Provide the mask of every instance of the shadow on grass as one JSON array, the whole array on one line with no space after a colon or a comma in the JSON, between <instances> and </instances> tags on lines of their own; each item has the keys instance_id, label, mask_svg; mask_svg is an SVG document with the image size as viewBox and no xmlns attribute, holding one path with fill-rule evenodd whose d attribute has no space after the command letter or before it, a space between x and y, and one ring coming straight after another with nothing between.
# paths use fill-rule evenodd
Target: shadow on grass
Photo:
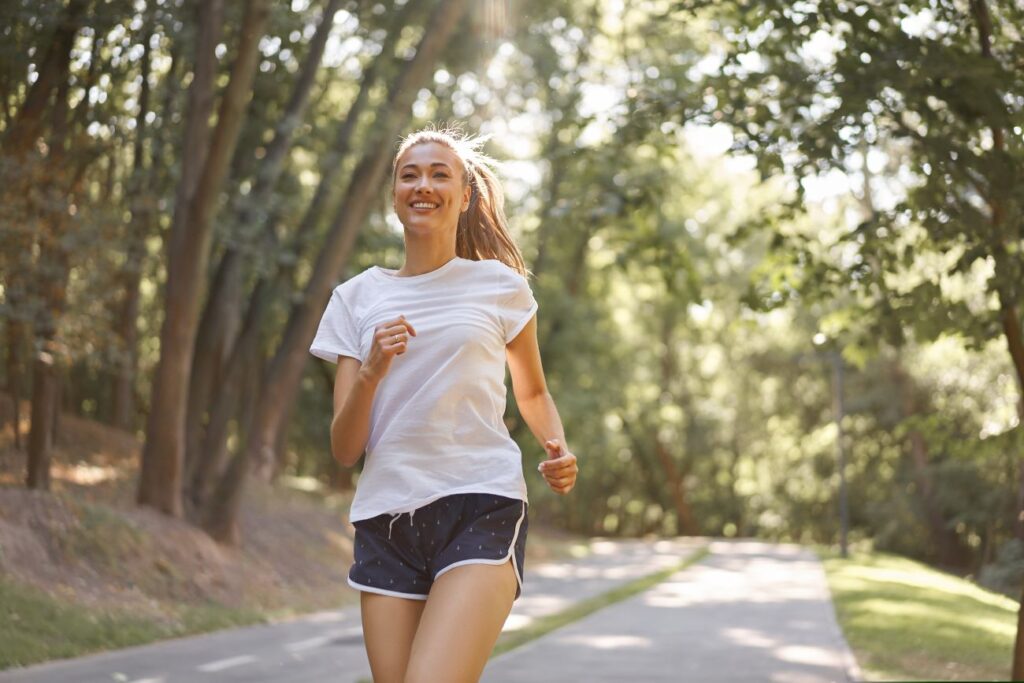
<instances>
[{"instance_id":1,"label":"shadow on grass","mask_svg":"<svg viewBox=\"0 0 1024 683\"><path fill-rule=\"evenodd\" d=\"M939 572L917 562L886 554L856 554L845 560L822 553L838 616L847 638L869 677L922 680L1004 680L1009 672L1016 626L1017 604L1004 596L984 590L965 580Z\"/></svg>"}]
</instances>

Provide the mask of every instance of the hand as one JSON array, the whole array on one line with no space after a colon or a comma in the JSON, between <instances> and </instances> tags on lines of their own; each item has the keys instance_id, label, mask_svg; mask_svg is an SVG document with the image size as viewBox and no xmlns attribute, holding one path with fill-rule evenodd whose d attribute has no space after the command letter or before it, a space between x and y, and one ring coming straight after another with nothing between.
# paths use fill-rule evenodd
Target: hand
<instances>
[{"instance_id":1,"label":"hand","mask_svg":"<svg viewBox=\"0 0 1024 683\"><path fill-rule=\"evenodd\" d=\"M545 478L550 488L555 492L563 495L569 493L574 486L578 471L577 460L576 456L567 450L558 439L550 439L544 445L549 459L539 464L538 469Z\"/></svg>"},{"instance_id":2,"label":"hand","mask_svg":"<svg viewBox=\"0 0 1024 683\"><path fill-rule=\"evenodd\" d=\"M366 376L375 382L381 381L388 371L393 357L405 353L409 335L416 336L416 332L410 323L405 319L403 314L396 319L376 326L370 351L360 370Z\"/></svg>"}]
</instances>

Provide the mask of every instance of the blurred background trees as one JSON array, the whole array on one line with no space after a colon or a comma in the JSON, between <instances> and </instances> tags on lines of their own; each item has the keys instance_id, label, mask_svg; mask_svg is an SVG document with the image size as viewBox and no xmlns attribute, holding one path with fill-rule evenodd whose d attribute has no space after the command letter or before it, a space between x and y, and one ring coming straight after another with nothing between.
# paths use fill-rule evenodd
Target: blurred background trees
<instances>
[{"instance_id":1,"label":"blurred background trees","mask_svg":"<svg viewBox=\"0 0 1024 683\"><path fill-rule=\"evenodd\" d=\"M49 487L48 449L63 410L133 431L144 440L138 502L191 520L222 541L239 541L235 517L246 477L299 476L351 490L359 471L335 469L328 445L333 369L305 351L333 285L373 264L401 265L401 231L389 209L387 167L399 135L436 120L492 135L488 152L502 160L513 226L534 275L544 366L583 474L572 496L556 497L528 475L534 519L590 535L705 534L833 543L838 533L836 439L827 349L841 350L847 367L844 428L853 536L1017 592L1024 564L1020 310L1023 15L1013 2L796 3L566 2L433 0L252 2L16 0L0 8L0 255L4 390L31 404L22 462L3 465L29 487ZM530 463L542 454L511 406L507 422Z\"/></svg>"}]
</instances>

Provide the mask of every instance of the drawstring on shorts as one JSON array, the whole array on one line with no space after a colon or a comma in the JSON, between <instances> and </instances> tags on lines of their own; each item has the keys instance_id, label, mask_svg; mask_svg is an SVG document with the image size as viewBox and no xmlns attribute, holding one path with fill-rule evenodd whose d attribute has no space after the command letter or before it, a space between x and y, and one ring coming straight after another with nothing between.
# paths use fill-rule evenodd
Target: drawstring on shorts
<instances>
[{"instance_id":1,"label":"drawstring on shorts","mask_svg":"<svg viewBox=\"0 0 1024 683\"><path fill-rule=\"evenodd\" d=\"M388 539L391 540L391 535L392 527L394 523L401 515L406 513L400 512L393 515L391 521L389 525L389 532ZM413 515L415 514L415 510L413 510L408 512L410 520L410 526L414 526L413 519Z\"/></svg>"}]
</instances>

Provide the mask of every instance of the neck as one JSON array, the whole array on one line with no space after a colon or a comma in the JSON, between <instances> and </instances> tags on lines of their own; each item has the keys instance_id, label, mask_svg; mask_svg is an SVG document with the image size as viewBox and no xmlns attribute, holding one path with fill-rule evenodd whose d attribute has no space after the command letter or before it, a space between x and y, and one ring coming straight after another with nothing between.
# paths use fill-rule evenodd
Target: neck
<instances>
[{"instance_id":1,"label":"neck","mask_svg":"<svg viewBox=\"0 0 1024 683\"><path fill-rule=\"evenodd\" d=\"M404 264L396 273L401 276L414 276L435 270L456 257L454 230L452 232L449 240L446 234L443 239L417 239L407 233L406 240L405 260Z\"/></svg>"}]
</instances>

